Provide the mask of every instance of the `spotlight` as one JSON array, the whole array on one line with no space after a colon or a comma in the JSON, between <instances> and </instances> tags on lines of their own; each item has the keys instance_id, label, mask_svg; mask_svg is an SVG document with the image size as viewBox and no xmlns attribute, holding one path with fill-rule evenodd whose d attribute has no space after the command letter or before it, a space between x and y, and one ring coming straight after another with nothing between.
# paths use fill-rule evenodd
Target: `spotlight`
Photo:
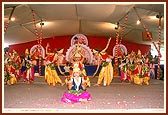
<instances>
[{"instance_id":1,"label":"spotlight","mask_svg":"<svg viewBox=\"0 0 168 115\"><path fill-rule=\"evenodd\" d=\"M162 16L160 15L156 15L156 18L162 18Z\"/></svg>"},{"instance_id":2,"label":"spotlight","mask_svg":"<svg viewBox=\"0 0 168 115\"><path fill-rule=\"evenodd\" d=\"M41 21L40 25L44 25L43 21L42 23Z\"/></svg>"},{"instance_id":3,"label":"spotlight","mask_svg":"<svg viewBox=\"0 0 168 115\"><path fill-rule=\"evenodd\" d=\"M141 23L140 20L137 20L137 25L139 25Z\"/></svg>"},{"instance_id":4,"label":"spotlight","mask_svg":"<svg viewBox=\"0 0 168 115\"><path fill-rule=\"evenodd\" d=\"M119 27L115 27L115 30L119 29L117 28Z\"/></svg>"},{"instance_id":5,"label":"spotlight","mask_svg":"<svg viewBox=\"0 0 168 115\"><path fill-rule=\"evenodd\" d=\"M9 20L14 21L15 21L15 18L13 17Z\"/></svg>"},{"instance_id":6,"label":"spotlight","mask_svg":"<svg viewBox=\"0 0 168 115\"><path fill-rule=\"evenodd\" d=\"M119 27L119 22L117 22L115 29L116 31Z\"/></svg>"}]
</instances>

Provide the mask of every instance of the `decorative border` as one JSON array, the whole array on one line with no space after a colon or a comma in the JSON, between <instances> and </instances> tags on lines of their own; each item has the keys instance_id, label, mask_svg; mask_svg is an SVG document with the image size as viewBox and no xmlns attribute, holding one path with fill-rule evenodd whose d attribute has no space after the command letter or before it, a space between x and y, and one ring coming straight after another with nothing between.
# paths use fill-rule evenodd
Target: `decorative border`
<instances>
[{"instance_id":1,"label":"decorative border","mask_svg":"<svg viewBox=\"0 0 168 115\"><path fill-rule=\"evenodd\" d=\"M84 35L83 34L76 34L71 38L71 46L75 45L75 42L76 42L76 38L78 38L78 40L77 41L79 41L80 44L87 45L88 46L88 40L87 37ZM82 43L83 41L84 43ZM84 41L83 40L84 40Z\"/></svg>"},{"instance_id":2,"label":"decorative border","mask_svg":"<svg viewBox=\"0 0 168 115\"><path fill-rule=\"evenodd\" d=\"M40 45L41 53L44 60L45 57L45 51L43 47L41 46ZM37 45L36 45L32 46L32 48L30 49L30 53L33 53L37 46L38 48L38 45Z\"/></svg>"},{"instance_id":3,"label":"decorative border","mask_svg":"<svg viewBox=\"0 0 168 115\"><path fill-rule=\"evenodd\" d=\"M87 54L89 55L89 61L88 59L89 64L91 64L93 60L93 54L91 50L88 46L81 44L80 45L86 52L87 50ZM76 45L74 45L70 46L70 47L67 51L65 57L66 60L69 61L70 61L70 58L72 54L73 49L76 48Z\"/></svg>"},{"instance_id":4,"label":"decorative border","mask_svg":"<svg viewBox=\"0 0 168 115\"><path fill-rule=\"evenodd\" d=\"M125 45L121 44L119 44L119 49L120 47L121 51L127 55L127 47L126 49ZM116 52L115 51L117 46L115 45L113 49L113 56L117 55L115 54Z\"/></svg>"}]
</instances>

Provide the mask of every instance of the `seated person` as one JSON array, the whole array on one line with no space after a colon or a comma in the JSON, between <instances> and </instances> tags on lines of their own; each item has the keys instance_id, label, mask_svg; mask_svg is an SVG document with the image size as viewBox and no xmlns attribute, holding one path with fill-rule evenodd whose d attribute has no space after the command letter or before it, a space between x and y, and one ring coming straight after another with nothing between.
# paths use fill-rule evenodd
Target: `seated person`
<instances>
[{"instance_id":1,"label":"seated person","mask_svg":"<svg viewBox=\"0 0 168 115\"><path fill-rule=\"evenodd\" d=\"M61 99L62 102L67 103L85 102L88 102L86 101L91 100L91 96L89 92L86 91L86 87L87 87L85 80L81 77L80 78L81 72L82 71L78 68L74 68L73 71L73 77L69 78L68 81L67 85L68 89L68 90L69 91L64 93L62 98Z\"/></svg>"},{"instance_id":2,"label":"seated person","mask_svg":"<svg viewBox=\"0 0 168 115\"><path fill-rule=\"evenodd\" d=\"M65 76L70 75L70 66L69 62L66 62L66 66L65 64L64 69L65 70L64 75L67 75Z\"/></svg>"}]
</instances>

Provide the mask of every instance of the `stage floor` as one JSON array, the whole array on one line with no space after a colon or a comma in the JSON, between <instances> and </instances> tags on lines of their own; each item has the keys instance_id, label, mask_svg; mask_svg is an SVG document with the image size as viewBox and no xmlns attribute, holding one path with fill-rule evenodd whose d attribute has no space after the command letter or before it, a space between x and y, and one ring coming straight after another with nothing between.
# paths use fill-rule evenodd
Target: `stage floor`
<instances>
[{"instance_id":1,"label":"stage floor","mask_svg":"<svg viewBox=\"0 0 168 115\"><path fill-rule=\"evenodd\" d=\"M36 77L34 82L30 84L25 83L22 79L16 84L8 86L4 85L4 105L2 112L10 112L14 113L21 112L28 112L35 113L39 112L48 113L85 113L123 113L127 112L140 113L163 113L166 111L164 101L165 103L164 96L165 93L164 88L164 81L153 79L150 80L150 86L145 85L139 86L141 85L136 85L132 83L121 83L118 77L115 77L110 85L106 87L102 86L96 87L92 85L97 82L97 77L94 78L90 77L91 85L87 90L89 91L92 97L91 101L85 103L65 104L60 101L63 94L67 89L65 85L61 86L57 84L55 87L51 86L48 86L46 82L44 81L44 77ZM61 75L61 79L63 80L66 78Z\"/></svg>"}]
</instances>

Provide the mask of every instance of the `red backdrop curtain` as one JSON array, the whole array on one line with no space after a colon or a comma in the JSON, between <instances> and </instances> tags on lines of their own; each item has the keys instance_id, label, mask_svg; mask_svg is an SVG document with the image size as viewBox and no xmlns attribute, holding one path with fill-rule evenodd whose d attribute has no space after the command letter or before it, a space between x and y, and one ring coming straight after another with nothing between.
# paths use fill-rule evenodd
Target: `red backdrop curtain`
<instances>
[{"instance_id":1,"label":"red backdrop curtain","mask_svg":"<svg viewBox=\"0 0 168 115\"><path fill-rule=\"evenodd\" d=\"M64 55L69 47L70 47L71 43L71 38L74 36L62 36L58 37L54 37L43 39L42 44L45 50L45 48L48 42L50 45L51 51L53 51L56 47L56 49L60 49L64 48ZM88 46L92 49L97 49L101 50L105 48L106 44L107 44L108 38L104 37L97 37L91 36L87 36L88 40ZM123 41L122 40L122 44L126 46L128 52L130 53L132 51L137 52L139 48L141 50L142 54L147 53L150 49L150 45L146 45L134 43ZM12 45L9 46L9 52L12 52L13 49L17 51L20 55L24 53L27 47L30 50L32 46L37 44L37 43L36 39L35 41L24 43ZM107 50L107 53L111 55L113 55L113 48L115 45L115 38L111 40L109 47Z\"/></svg>"}]
</instances>

